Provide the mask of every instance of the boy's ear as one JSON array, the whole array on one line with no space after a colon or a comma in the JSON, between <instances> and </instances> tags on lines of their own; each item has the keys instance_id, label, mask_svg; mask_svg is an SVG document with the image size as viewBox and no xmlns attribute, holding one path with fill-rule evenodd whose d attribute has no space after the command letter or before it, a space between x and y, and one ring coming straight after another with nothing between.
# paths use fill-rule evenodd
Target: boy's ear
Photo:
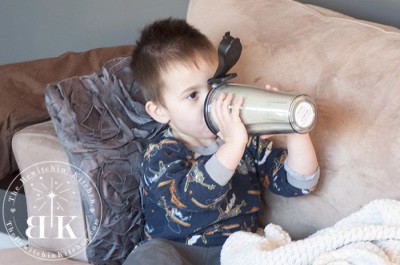
<instances>
[{"instance_id":1,"label":"boy's ear","mask_svg":"<svg viewBox=\"0 0 400 265\"><path fill-rule=\"evenodd\" d=\"M152 101L148 101L145 105L146 112L155 120L158 122L163 124L167 124L170 120L167 109L164 107L155 103Z\"/></svg>"}]
</instances>

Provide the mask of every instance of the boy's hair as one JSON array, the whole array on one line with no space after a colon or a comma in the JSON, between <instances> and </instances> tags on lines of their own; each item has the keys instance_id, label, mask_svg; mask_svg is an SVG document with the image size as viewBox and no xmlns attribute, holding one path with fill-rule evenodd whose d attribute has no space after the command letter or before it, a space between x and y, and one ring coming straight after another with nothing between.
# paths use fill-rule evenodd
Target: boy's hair
<instances>
[{"instance_id":1,"label":"boy's hair","mask_svg":"<svg viewBox=\"0 0 400 265\"><path fill-rule=\"evenodd\" d=\"M169 18L156 21L144 28L133 52L131 65L134 79L141 85L143 96L146 101L151 101L165 105L163 99L161 90L164 86L163 74L176 63L186 64L189 66L197 65L198 60L201 59L207 62L211 62L216 55L215 48L206 36L182 19Z\"/></svg>"}]
</instances>

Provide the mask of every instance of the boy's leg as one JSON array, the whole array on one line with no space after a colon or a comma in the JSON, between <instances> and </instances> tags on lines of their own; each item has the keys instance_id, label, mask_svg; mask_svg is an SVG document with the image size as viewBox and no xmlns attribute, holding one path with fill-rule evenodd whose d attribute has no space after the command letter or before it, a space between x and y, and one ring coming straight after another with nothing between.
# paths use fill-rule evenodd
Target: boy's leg
<instances>
[{"instance_id":1,"label":"boy's leg","mask_svg":"<svg viewBox=\"0 0 400 265\"><path fill-rule=\"evenodd\" d=\"M123 265L136 265L144 264L149 265L153 264L162 265L220 265L220 255L221 247L214 247L208 248L193 246L162 239L154 239L138 247L128 256Z\"/></svg>"},{"instance_id":2,"label":"boy's leg","mask_svg":"<svg viewBox=\"0 0 400 265\"><path fill-rule=\"evenodd\" d=\"M222 247L204 247L192 246L172 241L168 241L178 252L185 260L189 261L189 264L194 265L220 265L220 255Z\"/></svg>"}]
</instances>

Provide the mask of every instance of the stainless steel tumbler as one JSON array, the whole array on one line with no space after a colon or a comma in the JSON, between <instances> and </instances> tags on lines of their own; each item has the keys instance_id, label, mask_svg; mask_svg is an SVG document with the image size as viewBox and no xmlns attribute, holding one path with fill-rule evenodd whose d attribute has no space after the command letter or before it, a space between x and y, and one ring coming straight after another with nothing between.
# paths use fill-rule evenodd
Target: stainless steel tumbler
<instances>
[{"instance_id":1,"label":"stainless steel tumbler","mask_svg":"<svg viewBox=\"0 0 400 265\"><path fill-rule=\"evenodd\" d=\"M240 110L240 116L249 134L254 135L273 134L306 133L312 130L315 124L317 115L316 105L313 99L307 95L302 94L298 95L272 91L252 86L234 83L222 83L216 87L211 89L207 96L204 106L204 110L205 120L210 130L216 135L219 130L212 118L211 113L211 104L213 100L219 97L220 93L232 93L234 96L232 105L240 95L245 99Z\"/></svg>"}]
</instances>

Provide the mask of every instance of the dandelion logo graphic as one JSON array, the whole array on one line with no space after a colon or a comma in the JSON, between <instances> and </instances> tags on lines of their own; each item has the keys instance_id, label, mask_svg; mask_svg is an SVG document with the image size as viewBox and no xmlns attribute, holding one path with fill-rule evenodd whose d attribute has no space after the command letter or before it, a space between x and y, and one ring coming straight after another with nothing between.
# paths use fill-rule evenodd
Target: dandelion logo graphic
<instances>
[{"instance_id":1,"label":"dandelion logo graphic","mask_svg":"<svg viewBox=\"0 0 400 265\"><path fill-rule=\"evenodd\" d=\"M46 238L45 232L47 218L51 228L55 228L54 222L56 221L57 228L65 228L63 229L58 229L56 238L63 239L69 238L63 232L67 232L70 239L77 239L70 224L78 216L74 215L66 216L61 212L65 212L63 205L69 201L62 194L67 192L71 192L68 186L71 185L71 181L64 182L61 178L61 181L54 180L54 176L50 178L50 187L47 187L43 182L43 176L38 176L38 183L30 183L32 190L36 192L35 204L33 205L33 209L36 209L44 214L50 212L50 216L44 215L32 216L28 218L27 222L29 227L26 231L27 236L30 238L36 238L31 232L36 227L33 220L38 219L39 225L40 238ZM77 194L73 190L71 194Z\"/></svg>"},{"instance_id":2,"label":"dandelion logo graphic","mask_svg":"<svg viewBox=\"0 0 400 265\"><path fill-rule=\"evenodd\" d=\"M30 255L41 259L52 260L57 260L81 254L85 247L98 230L101 217L101 207L94 207L95 197L100 198L98 191L88 176L75 167L66 163L51 161L37 164L21 172L20 178L16 178L12 184L13 188L7 190L3 203L3 221L8 233L13 237L14 243ZM29 211L29 216L26 223L27 229L20 229L16 224L16 212L15 201L23 185L30 188L25 188ZM90 213L99 218L86 218L83 210L81 198L89 198ZM27 237L30 245L25 245L21 239ZM86 231L85 227L91 228Z\"/></svg>"}]
</instances>

